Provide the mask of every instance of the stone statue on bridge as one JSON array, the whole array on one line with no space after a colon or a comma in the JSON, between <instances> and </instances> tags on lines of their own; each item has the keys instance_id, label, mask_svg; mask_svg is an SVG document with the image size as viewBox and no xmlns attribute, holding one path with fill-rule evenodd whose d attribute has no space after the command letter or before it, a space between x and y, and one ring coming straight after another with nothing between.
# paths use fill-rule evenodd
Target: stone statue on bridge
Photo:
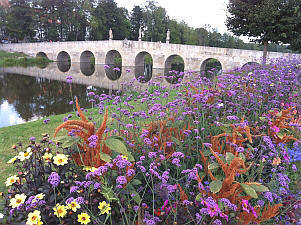
<instances>
[{"instance_id":1,"label":"stone statue on bridge","mask_svg":"<svg viewBox=\"0 0 301 225\"><path fill-rule=\"evenodd\" d=\"M139 30L139 34L138 41L141 41L142 37L142 27L140 27Z\"/></svg>"},{"instance_id":2,"label":"stone statue on bridge","mask_svg":"<svg viewBox=\"0 0 301 225\"><path fill-rule=\"evenodd\" d=\"M113 33L111 28L110 27L109 34L109 40L112 40L113 38Z\"/></svg>"},{"instance_id":3,"label":"stone statue on bridge","mask_svg":"<svg viewBox=\"0 0 301 225\"><path fill-rule=\"evenodd\" d=\"M170 39L170 33L169 28L166 34L166 43L169 43Z\"/></svg>"}]
</instances>

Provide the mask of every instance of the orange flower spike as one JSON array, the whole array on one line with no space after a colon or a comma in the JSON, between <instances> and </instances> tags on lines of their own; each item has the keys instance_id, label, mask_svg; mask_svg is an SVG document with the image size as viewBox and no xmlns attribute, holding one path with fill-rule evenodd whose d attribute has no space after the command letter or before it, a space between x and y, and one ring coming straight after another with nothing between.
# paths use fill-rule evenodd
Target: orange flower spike
<instances>
[{"instance_id":1,"label":"orange flower spike","mask_svg":"<svg viewBox=\"0 0 301 225\"><path fill-rule=\"evenodd\" d=\"M87 122L88 122L88 121L80 108L79 104L78 103L78 99L76 96L76 107L81 119L83 120L81 121Z\"/></svg>"},{"instance_id":2,"label":"orange flower spike","mask_svg":"<svg viewBox=\"0 0 301 225\"><path fill-rule=\"evenodd\" d=\"M88 130L92 128L92 126L94 127L93 123L81 121L79 120L71 120L67 121L62 124L55 129L55 131L54 138L59 131L67 126L71 125L75 125L82 128L83 129L84 129Z\"/></svg>"},{"instance_id":3,"label":"orange flower spike","mask_svg":"<svg viewBox=\"0 0 301 225\"><path fill-rule=\"evenodd\" d=\"M186 195L184 191L180 185L181 184L177 184L180 192L180 198L183 203L184 200L188 200L188 196Z\"/></svg>"},{"instance_id":4,"label":"orange flower spike","mask_svg":"<svg viewBox=\"0 0 301 225\"><path fill-rule=\"evenodd\" d=\"M209 148L211 152L215 157L217 161L221 166L224 172L226 173L227 169L227 166L225 164L220 158L213 150L211 147Z\"/></svg>"},{"instance_id":5,"label":"orange flower spike","mask_svg":"<svg viewBox=\"0 0 301 225\"><path fill-rule=\"evenodd\" d=\"M253 143L251 135L249 126L246 126L245 128L246 134L250 143Z\"/></svg>"},{"instance_id":6,"label":"orange flower spike","mask_svg":"<svg viewBox=\"0 0 301 225\"><path fill-rule=\"evenodd\" d=\"M102 140L101 139L104 132L106 128L106 124L108 117L108 109L106 109L106 110L103 121L101 125L97 131L96 134L98 136L97 145L99 145Z\"/></svg>"}]
</instances>

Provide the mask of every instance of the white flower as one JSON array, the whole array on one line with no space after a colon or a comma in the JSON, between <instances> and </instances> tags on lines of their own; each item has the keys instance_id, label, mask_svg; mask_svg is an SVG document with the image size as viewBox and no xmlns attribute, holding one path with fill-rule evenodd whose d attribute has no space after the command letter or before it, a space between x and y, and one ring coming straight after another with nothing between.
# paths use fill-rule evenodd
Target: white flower
<instances>
[{"instance_id":1,"label":"white flower","mask_svg":"<svg viewBox=\"0 0 301 225\"><path fill-rule=\"evenodd\" d=\"M223 107L225 105L223 103L219 103L218 105L219 107Z\"/></svg>"},{"instance_id":2,"label":"white flower","mask_svg":"<svg viewBox=\"0 0 301 225\"><path fill-rule=\"evenodd\" d=\"M5 214L0 213L0 219L3 219L4 215Z\"/></svg>"}]
</instances>

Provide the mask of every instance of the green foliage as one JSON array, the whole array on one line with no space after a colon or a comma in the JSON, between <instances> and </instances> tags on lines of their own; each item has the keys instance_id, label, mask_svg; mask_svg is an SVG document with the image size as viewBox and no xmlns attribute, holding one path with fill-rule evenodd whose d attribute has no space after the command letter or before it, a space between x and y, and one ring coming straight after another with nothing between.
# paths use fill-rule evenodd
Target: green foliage
<instances>
[{"instance_id":1,"label":"green foliage","mask_svg":"<svg viewBox=\"0 0 301 225\"><path fill-rule=\"evenodd\" d=\"M254 41L267 46L268 43L294 43L294 41L300 37L301 31L301 15L300 10L301 0L273 0L251 1L230 0L227 8L229 13L227 19L226 24L229 30L238 36L242 35L250 37Z\"/></svg>"}]
</instances>

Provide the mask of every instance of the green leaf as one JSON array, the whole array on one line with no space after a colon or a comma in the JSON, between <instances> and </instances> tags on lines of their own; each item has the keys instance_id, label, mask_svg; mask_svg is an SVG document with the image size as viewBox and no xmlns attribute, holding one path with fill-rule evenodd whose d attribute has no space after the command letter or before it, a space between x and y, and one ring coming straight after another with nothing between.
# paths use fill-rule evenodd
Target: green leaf
<instances>
[{"instance_id":1,"label":"green leaf","mask_svg":"<svg viewBox=\"0 0 301 225\"><path fill-rule=\"evenodd\" d=\"M217 163L216 162L209 164L208 167L211 171L212 170L219 168L221 166Z\"/></svg>"},{"instance_id":2,"label":"green leaf","mask_svg":"<svg viewBox=\"0 0 301 225\"><path fill-rule=\"evenodd\" d=\"M56 137L57 138L53 141L62 143L62 148L69 148L74 145L78 143L80 139L79 137L73 137L65 135L66 136L62 136Z\"/></svg>"},{"instance_id":3,"label":"green leaf","mask_svg":"<svg viewBox=\"0 0 301 225\"><path fill-rule=\"evenodd\" d=\"M253 198L258 198L258 196L256 192L253 188L246 184L240 183L240 184L243 189L245 193Z\"/></svg>"},{"instance_id":4,"label":"green leaf","mask_svg":"<svg viewBox=\"0 0 301 225\"><path fill-rule=\"evenodd\" d=\"M196 197L196 201L200 201L201 197L202 199L202 194L200 192Z\"/></svg>"},{"instance_id":5,"label":"green leaf","mask_svg":"<svg viewBox=\"0 0 301 225\"><path fill-rule=\"evenodd\" d=\"M284 137L284 133L280 132L279 131L276 135L281 139Z\"/></svg>"},{"instance_id":6,"label":"green leaf","mask_svg":"<svg viewBox=\"0 0 301 225\"><path fill-rule=\"evenodd\" d=\"M114 193L112 189L108 187L104 187L106 186L102 187L102 192L101 192L106 199L111 202L112 200L116 200L118 199L114 197Z\"/></svg>"},{"instance_id":7,"label":"green leaf","mask_svg":"<svg viewBox=\"0 0 301 225\"><path fill-rule=\"evenodd\" d=\"M181 143L177 138L173 137L171 137L171 140L178 145L181 145Z\"/></svg>"},{"instance_id":8,"label":"green leaf","mask_svg":"<svg viewBox=\"0 0 301 225\"><path fill-rule=\"evenodd\" d=\"M229 152L227 152L226 155L226 160L229 165L235 157L234 154L233 154Z\"/></svg>"},{"instance_id":9,"label":"green leaf","mask_svg":"<svg viewBox=\"0 0 301 225\"><path fill-rule=\"evenodd\" d=\"M262 121L266 121L266 118L264 117L260 117L258 118Z\"/></svg>"},{"instance_id":10,"label":"green leaf","mask_svg":"<svg viewBox=\"0 0 301 225\"><path fill-rule=\"evenodd\" d=\"M132 154L130 153L132 152L129 152L127 153L128 161L132 162L135 161L135 160Z\"/></svg>"},{"instance_id":11,"label":"green leaf","mask_svg":"<svg viewBox=\"0 0 301 225\"><path fill-rule=\"evenodd\" d=\"M225 177L225 176L221 174L218 174L214 177L218 180L223 181Z\"/></svg>"},{"instance_id":12,"label":"green leaf","mask_svg":"<svg viewBox=\"0 0 301 225\"><path fill-rule=\"evenodd\" d=\"M130 183L133 185L140 185L143 183L141 181L137 179L133 179Z\"/></svg>"},{"instance_id":13,"label":"green leaf","mask_svg":"<svg viewBox=\"0 0 301 225\"><path fill-rule=\"evenodd\" d=\"M243 153L239 153L238 156L242 159L244 160L242 161L246 161L246 158L244 154Z\"/></svg>"},{"instance_id":14,"label":"green leaf","mask_svg":"<svg viewBox=\"0 0 301 225\"><path fill-rule=\"evenodd\" d=\"M115 151L125 156L129 156L128 155L127 149L124 143L118 138L112 137L108 137L110 138L106 139L104 143L105 143L107 147L111 149L113 151Z\"/></svg>"},{"instance_id":15,"label":"green leaf","mask_svg":"<svg viewBox=\"0 0 301 225\"><path fill-rule=\"evenodd\" d=\"M106 162L111 162L112 159L110 155L106 154L107 153L100 152L100 156L101 160L105 161Z\"/></svg>"},{"instance_id":16,"label":"green leaf","mask_svg":"<svg viewBox=\"0 0 301 225\"><path fill-rule=\"evenodd\" d=\"M257 192L264 192L269 191L269 188L263 185L258 183L259 184L250 184L251 187Z\"/></svg>"},{"instance_id":17,"label":"green leaf","mask_svg":"<svg viewBox=\"0 0 301 225\"><path fill-rule=\"evenodd\" d=\"M130 190L131 196L138 205L141 203L141 198L139 194L140 193L135 192L137 191L132 190L131 192Z\"/></svg>"},{"instance_id":18,"label":"green leaf","mask_svg":"<svg viewBox=\"0 0 301 225\"><path fill-rule=\"evenodd\" d=\"M222 181L218 180L214 180L216 181L212 181L209 186L210 186L210 191L214 193L215 193L219 192L222 187Z\"/></svg>"},{"instance_id":19,"label":"green leaf","mask_svg":"<svg viewBox=\"0 0 301 225\"><path fill-rule=\"evenodd\" d=\"M203 151L204 156L207 156L205 157L211 156L211 154L210 150L207 150Z\"/></svg>"}]
</instances>

